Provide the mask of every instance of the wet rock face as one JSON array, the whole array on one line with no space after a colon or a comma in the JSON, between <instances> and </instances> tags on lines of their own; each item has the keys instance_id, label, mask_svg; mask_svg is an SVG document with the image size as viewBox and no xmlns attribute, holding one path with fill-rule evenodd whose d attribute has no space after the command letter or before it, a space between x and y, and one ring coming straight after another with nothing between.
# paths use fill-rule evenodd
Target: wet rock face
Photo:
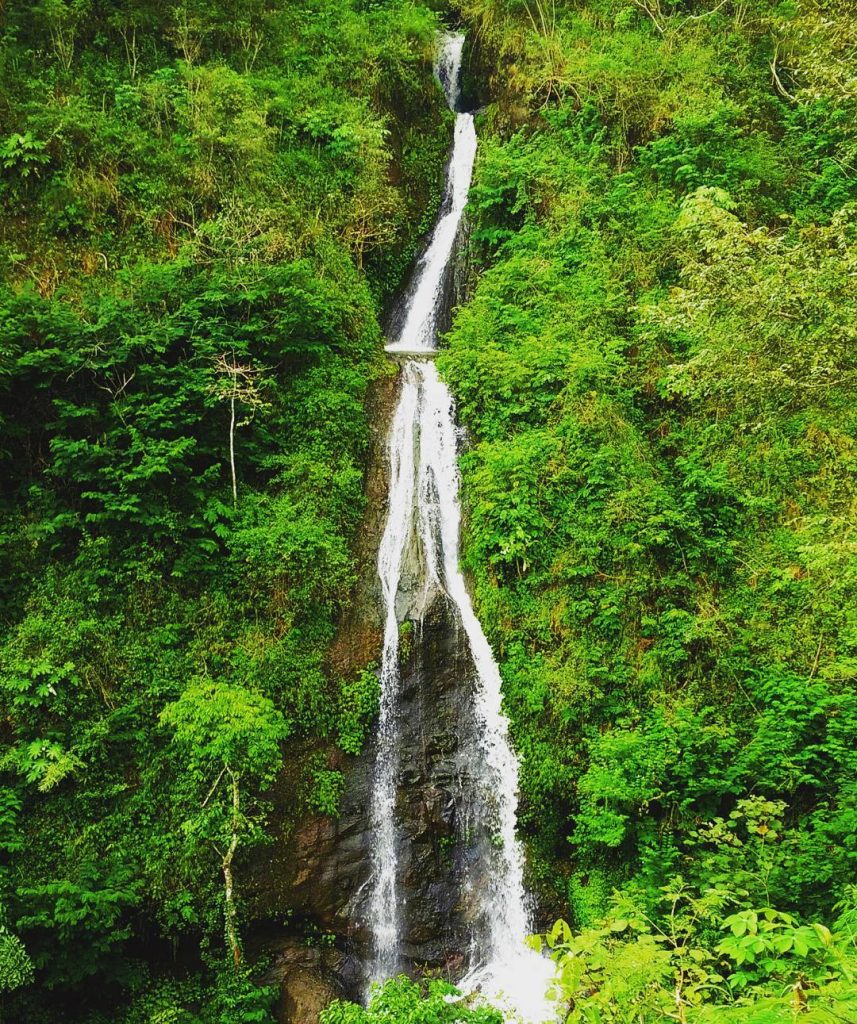
<instances>
[{"instance_id":1,"label":"wet rock face","mask_svg":"<svg viewBox=\"0 0 857 1024\"><path fill-rule=\"evenodd\" d=\"M317 814L305 816L294 829L275 831L275 842L257 853L251 872L244 878L241 892L254 923L246 938L250 960L267 959L271 964L260 978L260 984L280 984L282 995L278 1005L279 1020L285 1024L316 1024L318 1012L309 1013L310 992L325 992L325 1005L333 998L358 998L369 937L359 906L360 894L367 881L371 865L368 808L373 762L370 750L338 766L346 772L347 784L338 818ZM279 803L295 798L288 779L274 796Z\"/></svg>"},{"instance_id":2,"label":"wet rock face","mask_svg":"<svg viewBox=\"0 0 857 1024\"><path fill-rule=\"evenodd\" d=\"M467 691L473 676L472 664L457 618L448 600L439 594L419 622L414 623L410 654L402 670L401 711L402 760L399 767L397 813L403 838L399 856L400 872L399 883L404 905L403 953L408 962L449 969L464 958L469 940L467 905L462 883L466 844L461 817L462 780L467 769L467 754L472 730L466 721L471 704Z\"/></svg>"},{"instance_id":3,"label":"wet rock face","mask_svg":"<svg viewBox=\"0 0 857 1024\"><path fill-rule=\"evenodd\" d=\"M342 971L344 958L338 951L313 949L294 942L284 942L274 965L264 978L265 984L280 984L280 994L277 1006L277 1017L279 1021L306 1024L318 1021L321 1011L335 999L343 996L343 991L334 979Z\"/></svg>"},{"instance_id":4,"label":"wet rock face","mask_svg":"<svg viewBox=\"0 0 857 1024\"><path fill-rule=\"evenodd\" d=\"M468 837L462 810L462 779L466 776L472 732L468 722L473 669L466 643L449 601L438 593L420 621L412 621L403 649L401 702L402 756L397 773L400 862L399 889L403 906L403 972L426 966L450 977L459 977L475 922L469 917L466 884L468 865L480 859ZM313 815L273 850L266 869L278 876L276 904L292 912L292 921L308 923L334 938L335 947L314 959L305 948L303 959L295 959L296 936L290 928L266 937L260 945L274 956L274 965L264 980L282 985L281 1021L302 1024L318 1018L305 1016L309 991L327 993L326 998L359 998L372 945L366 919L373 842L369 813L375 751L370 747L346 768L346 787L337 819Z\"/></svg>"}]
</instances>

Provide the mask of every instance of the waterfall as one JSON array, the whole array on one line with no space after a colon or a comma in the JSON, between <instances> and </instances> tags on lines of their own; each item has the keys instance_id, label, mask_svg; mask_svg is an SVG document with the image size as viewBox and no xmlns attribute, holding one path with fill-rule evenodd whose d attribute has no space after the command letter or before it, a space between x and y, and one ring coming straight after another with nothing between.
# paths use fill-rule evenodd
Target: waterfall
<instances>
[{"instance_id":1,"label":"waterfall","mask_svg":"<svg viewBox=\"0 0 857 1024\"><path fill-rule=\"evenodd\" d=\"M415 285L410 294L404 324L397 340L386 347L388 351L403 353L432 351L436 345L436 323L440 305L442 280L452 257L469 189L477 142L472 114L459 112L456 116L452 151L448 166L445 192L440 213L428 246L418 264ZM464 36L460 34L446 36L435 71L443 85L450 108L455 111L459 101L459 75Z\"/></svg>"},{"instance_id":2,"label":"waterfall","mask_svg":"<svg viewBox=\"0 0 857 1024\"><path fill-rule=\"evenodd\" d=\"M378 741L370 812L375 843L367 915L373 943L370 981L382 981L408 966L401 951L404 909L397 879L403 837L397 823L396 804L401 753L399 635L403 612L403 572L414 551L419 565L417 611L439 594L450 604L469 652L474 678L468 691L473 707L462 708L462 728L472 732L457 799L457 812L478 852L460 880L462 896L472 905L469 920L470 947L460 986L466 991L480 991L513 1014L535 1023L556 1017L545 995L551 975L550 964L524 945L530 925L523 882L523 855L515 833L519 766L509 741L508 722L502 710L500 674L491 649L475 613L459 565L460 504L454 403L431 358L437 343L437 319L443 303L444 280L453 258L476 152L476 137L472 114L458 111L442 209L425 252L417 266L399 334L386 350L405 356L400 394L389 437L390 480L388 513L377 560L385 614ZM451 110L458 107L463 34L445 35L436 68Z\"/></svg>"}]
</instances>

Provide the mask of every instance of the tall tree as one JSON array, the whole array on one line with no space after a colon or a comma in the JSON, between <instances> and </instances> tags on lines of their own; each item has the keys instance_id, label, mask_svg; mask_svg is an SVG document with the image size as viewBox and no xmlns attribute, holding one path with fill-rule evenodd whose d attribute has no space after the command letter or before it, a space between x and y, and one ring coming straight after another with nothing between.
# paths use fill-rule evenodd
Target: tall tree
<instances>
[{"instance_id":1,"label":"tall tree","mask_svg":"<svg viewBox=\"0 0 857 1024\"><path fill-rule=\"evenodd\" d=\"M192 844L209 845L219 857L223 880L226 942L236 968L241 964L241 952L234 878L234 861L240 845L249 846L263 838L264 814L255 797L273 778L281 763L280 743L288 736L290 730L284 717L269 700L241 686L200 679L192 682L178 700L166 706L160 717L162 723L174 730L174 738L200 798L184 824L185 835Z\"/></svg>"}]
</instances>

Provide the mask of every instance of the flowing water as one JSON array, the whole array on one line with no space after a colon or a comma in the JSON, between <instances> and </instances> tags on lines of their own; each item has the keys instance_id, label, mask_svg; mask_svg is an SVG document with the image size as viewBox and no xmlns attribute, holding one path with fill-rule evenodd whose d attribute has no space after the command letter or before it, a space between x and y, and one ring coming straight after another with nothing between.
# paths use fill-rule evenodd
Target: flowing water
<instances>
[{"instance_id":1,"label":"flowing water","mask_svg":"<svg viewBox=\"0 0 857 1024\"><path fill-rule=\"evenodd\" d=\"M388 515L377 559L385 614L379 733L370 813L375 841L368 916L374 946L370 981L381 981L408 967L402 951L405 912L398 879L403 838L396 813L402 738L400 715L400 627L403 617L404 575L416 561L417 609L427 607L436 594L449 603L467 647L473 676L465 689L470 706L461 709L462 732L469 736L456 799L459 827L474 853L461 869L460 892L469 905L469 947L460 988L479 991L530 1022L553 1020L554 1014L544 996L551 974L550 965L524 944L530 925L523 882L523 855L515 834L518 770L501 704L501 681L493 653L474 612L459 565L460 506L454 403L431 358L437 344L437 321L443 306L444 284L455 254L477 146L472 114L458 111L442 209L428 246L417 268L398 335L387 350L404 356L401 390L389 437L390 478ZM436 70L452 110L457 111L463 35L445 35ZM414 609L413 593L407 599L409 609Z\"/></svg>"}]
</instances>

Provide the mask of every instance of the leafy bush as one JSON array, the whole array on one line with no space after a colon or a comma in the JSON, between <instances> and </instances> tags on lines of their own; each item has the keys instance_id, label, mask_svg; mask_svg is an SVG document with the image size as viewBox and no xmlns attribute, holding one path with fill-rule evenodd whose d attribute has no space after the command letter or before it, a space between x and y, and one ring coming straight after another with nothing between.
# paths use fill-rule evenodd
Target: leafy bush
<instances>
[{"instance_id":1,"label":"leafy bush","mask_svg":"<svg viewBox=\"0 0 857 1024\"><path fill-rule=\"evenodd\" d=\"M545 936L534 940L539 948L546 946L557 965L557 996L569 1005L568 1023L597 1021L636 1024L673 1019L694 1023L722 1019L749 1022L794 1020L797 1013L805 1020L822 1021L848 1017L857 1006L857 990L854 985L855 935L849 923L853 908L840 916L835 932L820 924L800 924L790 915L768 908L724 913L736 897L723 888L693 889L679 877L663 889L658 911L651 917L626 897L616 896L610 914L596 926L575 934L562 920Z\"/></svg>"},{"instance_id":2,"label":"leafy bush","mask_svg":"<svg viewBox=\"0 0 857 1024\"><path fill-rule=\"evenodd\" d=\"M487 1006L471 1005L468 1000L462 1001L461 995L453 986L441 981L430 981L424 986L403 976L386 982L375 990L367 1008L341 1001L333 1002L321 1015L319 1024L369 1024L374 1021L383 1024L501 1024L503 1018L499 1012Z\"/></svg>"}]
</instances>

